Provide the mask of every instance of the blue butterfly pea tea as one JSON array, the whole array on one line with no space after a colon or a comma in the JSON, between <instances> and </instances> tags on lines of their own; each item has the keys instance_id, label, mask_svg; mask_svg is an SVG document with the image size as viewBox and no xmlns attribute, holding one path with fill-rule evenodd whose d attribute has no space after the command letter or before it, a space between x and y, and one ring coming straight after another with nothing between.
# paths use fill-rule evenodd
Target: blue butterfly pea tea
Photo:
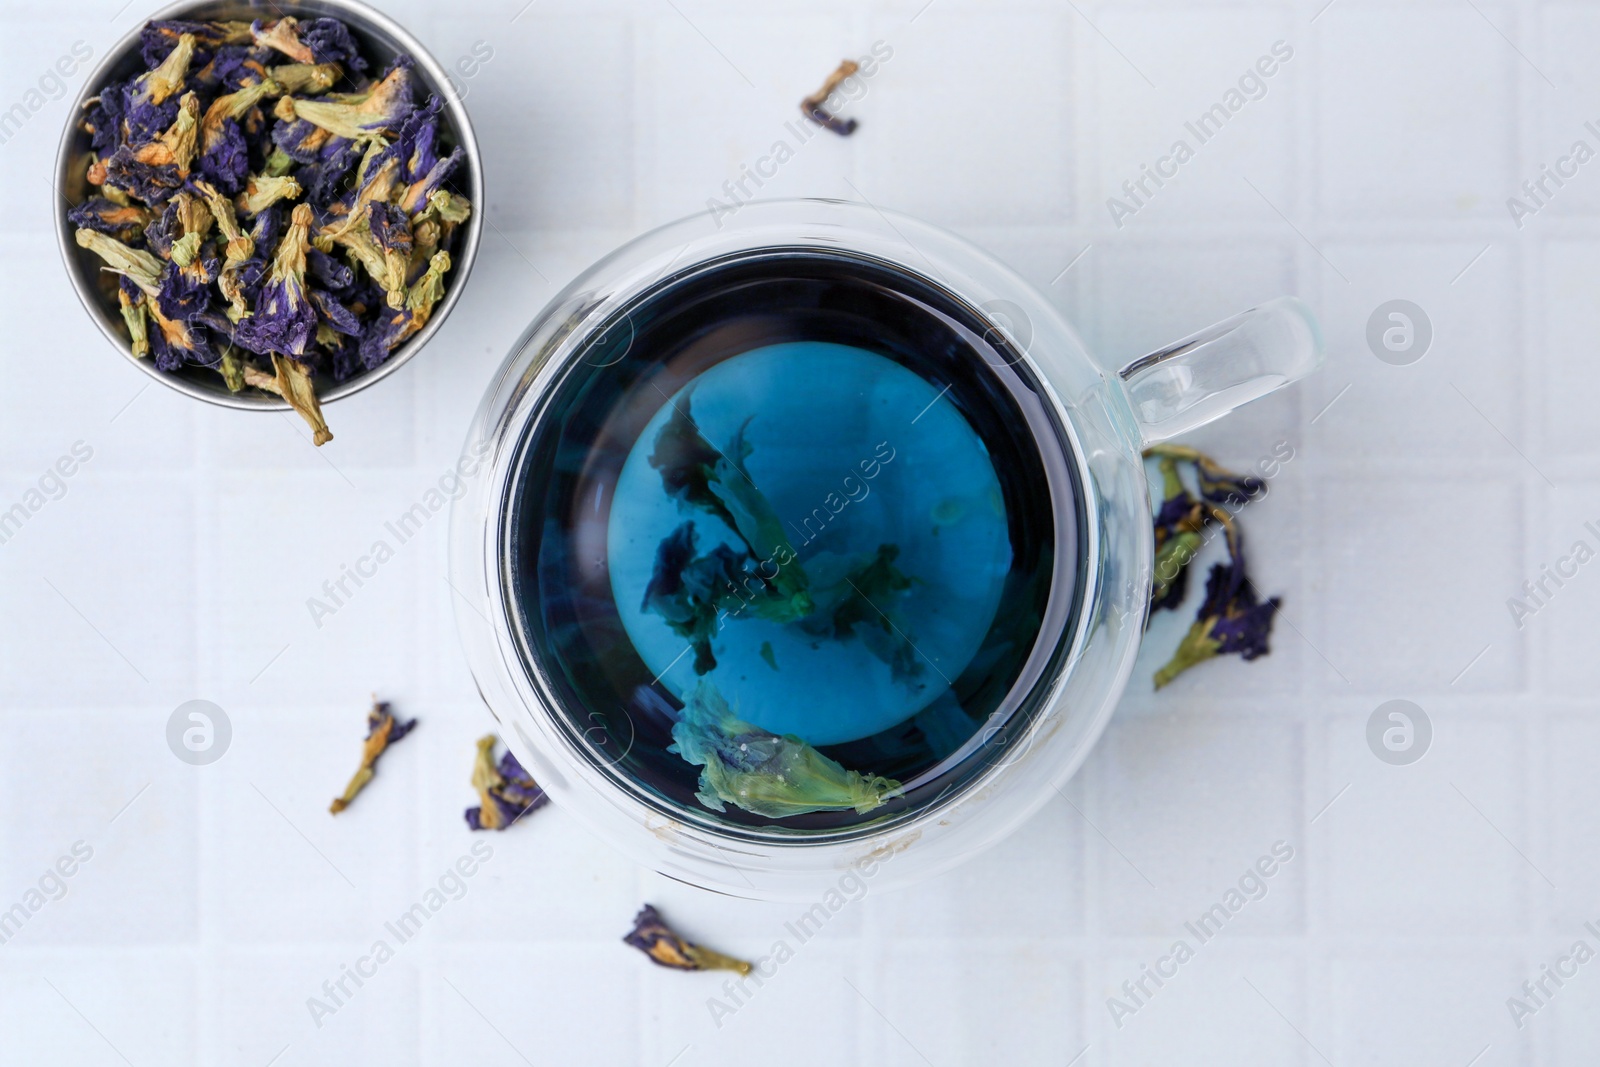
<instances>
[{"instance_id":1,"label":"blue butterfly pea tea","mask_svg":"<svg viewBox=\"0 0 1600 1067\"><path fill-rule=\"evenodd\" d=\"M601 332L550 393L550 407L522 440L508 554L521 634L593 757L657 800L740 825L841 829L927 800L985 768L995 727L1023 717L1024 668L1047 610L1074 597L1080 560L1058 558L1058 545L1071 545L1083 516L1053 507L1052 483L1072 482L1066 466L1049 469L1038 438L1060 433L1019 355L975 313L924 280L861 255L763 250L662 282Z\"/></svg>"}]
</instances>

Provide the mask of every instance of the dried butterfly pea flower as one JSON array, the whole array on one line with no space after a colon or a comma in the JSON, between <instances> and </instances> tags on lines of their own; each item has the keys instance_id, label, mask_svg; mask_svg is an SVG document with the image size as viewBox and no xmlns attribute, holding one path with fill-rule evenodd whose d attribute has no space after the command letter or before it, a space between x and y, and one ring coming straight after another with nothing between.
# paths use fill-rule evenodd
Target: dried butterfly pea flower
<instances>
[{"instance_id":1,"label":"dried butterfly pea flower","mask_svg":"<svg viewBox=\"0 0 1600 1067\"><path fill-rule=\"evenodd\" d=\"M388 256L397 256L409 261L412 250L412 238L410 220L406 213L399 207L377 199L368 205L368 225L376 245Z\"/></svg>"},{"instance_id":2,"label":"dried butterfly pea flower","mask_svg":"<svg viewBox=\"0 0 1600 1067\"><path fill-rule=\"evenodd\" d=\"M309 276L325 289L336 291L343 290L351 286L356 276L352 269L332 256L313 246L307 250L307 264Z\"/></svg>"},{"instance_id":3,"label":"dried butterfly pea flower","mask_svg":"<svg viewBox=\"0 0 1600 1067\"><path fill-rule=\"evenodd\" d=\"M702 680L691 693L672 732L674 744L667 750L702 768L697 799L712 810L723 811L727 802L754 814L777 818L819 811L853 810L863 815L902 792L899 781L846 769L794 735L776 736L737 718L715 687Z\"/></svg>"},{"instance_id":4,"label":"dried butterfly pea flower","mask_svg":"<svg viewBox=\"0 0 1600 1067\"><path fill-rule=\"evenodd\" d=\"M163 221L172 239L167 254L173 263L183 268L192 268L199 258L203 243L215 221L203 199L186 191L174 197L168 208L174 217L175 223ZM204 275L200 280L209 282L212 278L201 270L191 270L191 274Z\"/></svg>"},{"instance_id":5,"label":"dried butterfly pea flower","mask_svg":"<svg viewBox=\"0 0 1600 1067\"><path fill-rule=\"evenodd\" d=\"M1157 459L1163 482L1162 502L1154 517L1155 554L1151 610L1178 609L1187 590L1188 568L1214 529L1223 532L1230 560L1211 569L1205 595L1194 622L1171 660L1156 673L1154 680L1158 690L1191 667L1219 655L1238 654L1247 661L1268 653L1272 620L1281 601L1276 597L1262 603L1248 577L1241 530L1229 508L1238 509L1266 493L1265 482L1258 478L1233 474L1196 449L1175 445L1158 445L1146 450L1145 457ZM1180 473L1181 464L1192 470L1201 495L1191 494Z\"/></svg>"},{"instance_id":6,"label":"dried butterfly pea flower","mask_svg":"<svg viewBox=\"0 0 1600 1067\"><path fill-rule=\"evenodd\" d=\"M638 949L660 966L686 971L727 970L743 975L749 974L753 968L751 964L690 942L669 928L653 905L645 904L633 921L633 929L621 939L629 945Z\"/></svg>"},{"instance_id":7,"label":"dried butterfly pea flower","mask_svg":"<svg viewBox=\"0 0 1600 1067\"><path fill-rule=\"evenodd\" d=\"M313 431L312 443L318 447L334 439L321 412L320 403L315 392L309 368L303 362L275 353L270 356L276 375L276 392L303 418Z\"/></svg>"},{"instance_id":8,"label":"dried butterfly pea flower","mask_svg":"<svg viewBox=\"0 0 1600 1067\"><path fill-rule=\"evenodd\" d=\"M269 77L248 85L235 92L216 97L206 111L200 129L201 152L200 169L203 175L220 189L231 195L238 192L249 170L248 147L240 121L265 99L281 94L282 88Z\"/></svg>"},{"instance_id":9,"label":"dried butterfly pea flower","mask_svg":"<svg viewBox=\"0 0 1600 1067\"><path fill-rule=\"evenodd\" d=\"M410 331L405 336L420 330L426 325L436 304L443 296L445 289L443 280L451 265L451 258L447 252L440 251L433 255L423 276L413 283L407 295L406 309L411 315Z\"/></svg>"},{"instance_id":10,"label":"dried butterfly pea flower","mask_svg":"<svg viewBox=\"0 0 1600 1067\"><path fill-rule=\"evenodd\" d=\"M296 175L305 189L309 200L320 208L326 207L341 194L341 187L362 158L363 153L361 143L343 138L327 137L323 144L299 170Z\"/></svg>"},{"instance_id":11,"label":"dried butterfly pea flower","mask_svg":"<svg viewBox=\"0 0 1600 1067\"><path fill-rule=\"evenodd\" d=\"M299 37L302 43L311 50L314 61L318 64L336 63L353 72L360 73L367 69L367 63L360 54L347 26L341 21L331 18L321 18L300 24Z\"/></svg>"},{"instance_id":12,"label":"dried butterfly pea flower","mask_svg":"<svg viewBox=\"0 0 1600 1067\"><path fill-rule=\"evenodd\" d=\"M212 368L219 363L219 357L211 346L206 328L201 324L180 318L170 318L160 310L159 302L152 305L147 297L146 304L156 329L149 334L156 368L163 371L174 371L188 363Z\"/></svg>"},{"instance_id":13,"label":"dried butterfly pea flower","mask_svg":"<svg viewBox=\"0 0 1600 1067\"><path fill-rule=\"evenodd\" d=\"M90 198L68 211L68 220L76 227L85 227L116 238L125 243L139 238L154 217L154 213L144 207L118 204L103 196Z\"/></svg>"},{"instance_id":14,"label":"dried butterfly pea flower","mask_svg":"<svg viewBox=\"0 0 1600 1067\"><path fill-rule=\"evenodd\" d=\"M275 252L272 266L256 300L253 313L238 322L235 338L240 345L259 354L275 353L296 356L304 355L316 321L316 312L306 293L305 285L306 253L313 214L309 205L301 204L294 207L290 223Z\"/></svg>"},{"instance_id":15,"label":"dried butterfly pea flower","mask_svg":"<svg viewBox=\"0 0 1600 1067\"><path fill-rule=\"evenodd\" d=\"M1145 454L1159 459L1192 464L1203 498L1214 503L1241 506L1266 494L1266 484L1261 478L1251 475L1239 475L1226 470L1208 456L1191 447L1162 443L1148 449Z\"/></svg>"},{"instance_id":16,"label":"dried butterfly pea flower","mask_svg":"<svg viewBox=\"0 0 1600 1067\"><path fill-rule=\"evenodd\" d=\"M235 91L267 77L267 69L259 57L260 50L252 46L231 45L218 48L200 68L191 75L191 84L206 90L225 89Z\"/></svg>"},{"instance_id":17,"label":"dried butterfly pea flower","mask_svg":"<svg viewBox=\"0 0 1600 1067\"><path fill-rule=\"evenodd\" d=\"M283 121L302 120L327 131L332 135L355 140L371 141L397 130L413 107L414 76L409 59L401 56L379 83L358 102L331 100L311 100L283 97L275 109L276 116Z\"/></svg>"},{"instance_id":18,"label":"dried butterfly pea flower","mask_svg":"<svg viewBox=\"0 0 1600 1067\"><path fill-rule=\"evenodd\" d=\"M225 46L246 44L251 41L250 23L231 21L164 20L147 22L141 31L141 52L146 66L153 68L161 64L179 44L183 36L191 37L197 56L212 53Z\"/></svg>"},{"instance_id":19,"label":"dried butterfly pea flower","mask_svg":"<svg viewBox=\"0 0 1600 1067\"><path fill-rule=\"evenodd\" d=\"M288 94L317 94L326 92L344 75L339 63L297 63L267 67L265 74Z\"/></svg>"},{"instance_id":20,"label":"dried butterfly pea flower","mask_svg":"<svg viewBox=\"0 0 1600 1067\"><path fill-rule=\"evenodd\" d=\"M195 318L206 309L209 296L209 279L180 268L174 262L164 270L157 299L157 306L165 317L187 321Z\"/></svg>"},{"instance_id":21,"label":"dried butterfly pea flower","mask_svg":"<svg viewBox=\"0 0 1600 1067\"><path fill-rule=\"evenodd\" d=\"M1181 642L1172 659L1154 674L1155 687L1159 689L1193 666L1220 655L1237 654L1247 661L1269 653L1269 642L1273 620L1282 600L1276 597L1261 603L1247 575L1241 537L1232 519L1221 512L1228 529L1229 563L1213 565L1208 578L1205 598L1190 629Z\"/></svg>"},{"instance_id":22,"label":"dried butterfly pea flower","mask_svg":"<svg viewBox=\"0 0 1600 1067\"><path fill-rule=\"evenodd\" d=\"M859 124L854 119L841 120L826 110L825 105L828 98L843 81L859 71L859 64L850 60L845 60L831 73L817 92L802 99L800 106L803 114L814 122L842 136L853 134Z\"/></svg>"},{"instance_id":23,"label":"dried butterfly pea flower","mask_svg":"<svg viewBox=\"0 0 1600 1067\"><path fill-rule=\"evenodd\" d=\"M325 326L340 334L348 336L359 337L362 331L362 325L358 316L329 293L312 287L309 291L319 317L318 332L319 343L329 344L332 339L324 340L320 332Z\"/></svg>"},{"instance_id":24,"label":"dried butterfly pea flower","mask_svg":"<svg viewBox=\"0 0 1600 1067\"><path fill-rule=\"evenodd\" d=\"M89 228L80 228L75 233L76 244L98 255L107 265L106 269L129 279L148 295L153 296L159 292L159 281L163 266L161 260L147 251L133 248L108 235Z\"/></svg>"},{"instance_id":25,"label":"dried butterfly pea flower","mask_svg":"<svg viewBox=\"0 0 1600 1067\"><path fill-rule=\"evenodd\" d=\"M275 203L286 200L294 200L302 194L302 188L294 176L276 176L256 175L248 178L243 192L239 193L234 202L240 212L247 215L256 215Z\"/></svg>"},{"instance_id":26,"label":"dried butterfly pea flower","mask_svg":"<svg viewBox=\"0 0 1600 1067\"><path fill-rule=\"evenodd\" d=\"M224 196L213 186L203 180L197 179L191 182L191 186L203 199L225 241L225 267L241 264L253 256L255 247L253 238L241 230L236 217L233 203Z\"/></svg>"},{"instance_id":27,"label":"dried butterfly pea flower","mask_svg":"<svg viewBox=\"0 0 1600 1067\"><path fill-rule=\"evenodd\" d=\"M139 103L160 104L181 89L185 83L190 62L194 57L196 38L193 34L185 33L179 36L175 45L162 61L152 69L135 79L132 86L133 98Z\"/></svg>"},{"instance_id":28,"label":"dried butterfly pea flower","mask_svg":"<svg viewBox=\"0 0 1600 1067\"><path fill-rule=\"evenodd\" d=\"M330 806L330 812L336 814L346 809L354 799L374 777L377 761L389 746L401 739L417 725L416 718L405 723L393 716L388 702L375 702L367 717L368 734L363 746L360 766L342 795L334 800Z\"/></svg>"},{"instance_id":29,"label":"dried butterfly pea flower","mask_svg":"<svg viewBox=\"0 0 1600 1067\"><path fill-rule=\"evenodd\" d=\"M350 222L343 224L332 234L325 230L318 237L319 246L327 250L336 244L344 248L353 261L360 264L368 274L385 292L387 306L397 310L403 309L406 296L406 279L408 264L406 256L385 252L374 237L370 225L370 210L364 210Z\"/></svg>"},{"instance_id":30,"label":"dried butterfly pea flower","mask_svg":"<svg viewBox=\"0 0 1600 1067\"><path fill-rule=\"evenodd\" d=\"M197 146L199 114L199 100L192 91L182 97L175 109L171 125L152 140L138 145L127 143L118 146L104 162L103 185L108 188L118 188L152 205L164 201L180 188L190 173Z\"/></svg>"},{"instance_id":31,"label":"dried butterfly pea flower","mask_svg":"<svg viewBox=\"0 0 1600 1067\"><path fill-rule=\"evenodd\" d=\"M257 45L274 49L298 63L310 64L316 62L311 48L301 42L298 33L298 22L295 18L286 16L275 21L269 26L265 26L260 19L251 24L251 35Z\"/></svg>"},{"instance_id":32,"label":"dried butterfly pea flower","mask_svg":"<svg viewBox=\"0 0 1600 1067\"><path fill-rule=\"evenodd\" d=\"M416 81L409 57L398 57L378 79L370 79L349 28L334 18L253 23L170 20L148 23L140 35L146 70L106 87L86 104L80 121L93 146L85 171L100 195L70 211L74 226L112 240L97 249L123 280L116 302L133 350L171 371L190 363L216 368L228 389L258 388L288 400L313 427L315 441L329 439L313 390L313 375L327 373L337 382L386 361L395 347L424 327L442 296L455 235L471 206L441 185L455 161L437 149L442 99L413 106ZM304 96L312 114L326 122L356 124L350 138L296 115L296 102ZM310 206L312 226L283 228L288 205ZM348 76L348 92L332 92Z\"/></svg>"},{"instance_id":33,"label":"dried butterfly pea flower","mask_svg":"<svg viewBox=\"0 0 1600 1067\"><path fill-rule=\"evenodd\" d=\"M480 796L480 806L465 809L464 819L471 830L505 830L519 818L548 804L549 798L509 751L504 752L497 765L493 756L497 740L494 735L487 735L478 741L471 783Z\"/></svg>"},{"instance_id":34,"label":"dried butterfly pea flower","mask_svg":"<svg viewBox=\"0 0 1600 1067\"><path fill-rule=\"evenodd\" d=\"M132 351L135 358L141 358L149 354L150 348L148 334L145 301L147 296L125 277L119 280L118 298L121 315L129 331Z\"/></svg>"},{"instance_id":35,"label":"dried butterfly pea flower","mask_svg":"<svg viewBox=\"0 0 1600 1067\"><path fill-rule=\"evenodd\" d=\"M1151 610L1177 609L1186 595L1189 564L1203 545L1206 514L1200 503L1191 496L1178 471L1177 460L1165 455L1158 462L1163 479L1163 501L1154 518L1155 552L1153 567Z\"/></svg>"}]
</instances>

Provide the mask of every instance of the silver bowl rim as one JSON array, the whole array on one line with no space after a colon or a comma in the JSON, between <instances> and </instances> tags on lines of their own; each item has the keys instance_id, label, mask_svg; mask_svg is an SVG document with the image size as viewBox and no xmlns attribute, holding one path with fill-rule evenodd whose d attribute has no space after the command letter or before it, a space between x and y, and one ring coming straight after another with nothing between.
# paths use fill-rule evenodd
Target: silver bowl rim
<instances>
[{"instance_id":1,"label":"silver bowl rim","mask_svg":"<svg viewBox=\"0 0 1600 1067\"><path fill-rule=\"evenodd\" d=\"M383 34L397 51L407 53L430 83L430 89L444 100L457 142L464 149L472 214L464 230L451 271L454 277L426 325L377 369L359 374L317 396L323 406L354 394L386 378L415 356L439 330L461 296L475 261L482 233L484 202L482 157L465 104L450 88L449 74L410 33L383 13L357 0L313 0L321 15L349 14L360 22L350 28L358 39L364 34ZM204 13L220 7L254 6L250 0L180 0L142 18L110 48L83 84L64 126L58 147L52 201L58 247L68 276L88 315L126 360L166 386L194 398L236 410L287 411L291 405L275 397L228 393L225 389L213 390L156 368L152 359L135 357L110 313L90 288L78 267L76 238L57 197L65 201L68 172L76 157L77 125L86 101L103 89L111 70L138 46L143 27L150 21L205 18ZM300 4L287 0L280 14L294 14Z\"/></svg>"}]
</instances>

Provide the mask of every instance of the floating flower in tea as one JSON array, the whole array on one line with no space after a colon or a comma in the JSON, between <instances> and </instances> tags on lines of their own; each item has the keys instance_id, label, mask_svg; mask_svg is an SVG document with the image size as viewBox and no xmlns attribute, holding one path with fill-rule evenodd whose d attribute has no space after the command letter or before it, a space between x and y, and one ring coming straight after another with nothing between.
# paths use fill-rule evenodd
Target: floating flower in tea
<instances>
[{"instance_id":1,"label":"floating flower in tea","mask_svg":"<svg viewBox=\"0 0 1600 1067\"><path fill-rule=\"evenodd\" d=\"M646 426L625 466L610 519L612 585L624 609L622 622L647 661L685 701L703 678L757 728L817 745L863 738L907 719L934 700L972 657L993 619L1011 555L999 489L987 451L962 417L927 380L880 356L839 345L803 342L767 346L721 363L681 389ZM805 689L826 679L836 682L820 700Z\"/></svg>"},{"instance_id":2,"label":"floating flower in tea","mask_svg":"<svg viewBox=\"0 0 1600 1067\"><path fill-rule=\"evenodd\" d=\"M794 735L776 736L739 719L712 685L702 681L690 696L672 733L675 744L670 748L692 764L703 767L698 799L710 809L722 811L726 802L756 814L777 818L818 811L852 809L861 815L873 810L900 791L900 782L846 769Z\"/></svg>"}]
</instances>

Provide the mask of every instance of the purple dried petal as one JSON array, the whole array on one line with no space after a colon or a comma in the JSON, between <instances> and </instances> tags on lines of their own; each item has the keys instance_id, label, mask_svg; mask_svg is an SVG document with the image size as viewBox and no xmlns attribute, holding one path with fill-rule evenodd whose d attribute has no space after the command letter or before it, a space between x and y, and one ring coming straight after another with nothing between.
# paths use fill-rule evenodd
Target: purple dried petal
<instances>
[{"instance_id":1,"label":"purple dried petal","mask_svg":"<svg viewBox=\"0 0 1600 1067\"><path fill-rule=\"evenodd\" d=\"M403 309L396 311L380 301L376 306L382 309L379 317L364 329L360 344L360 352L363 364L368 370L372 370L386 362L411 321L411 312Z\"/></svg>"},{"instance_id":2,"label":"purple dried petal","mask_svg":"<svg viewBox=\"0 0 1600 1067\"><path fill-rule=\"evenodd\" d=\"M120 144L121 132L121 121L125 104L125 83L114 83L104 88L95 102L86 109L83 122L91 129L91 145L96 157L108 157Z\"/></svg>"},{"instance_id":3,"label":"purple dried petal","mask_svg":"<svg viewBox=\"0 0 1600 1067\"><path fill-rule=\"evenodd\" d=\"M282 205L274 204L256 215L251 233L258 255L267 255L277 246L284 228L285 211Z\"/></svg>"},{"instance_id":4,"label":"purple dried petal","mask_svg":"<svg viewBox=\"0 0 1600 1067\"><path fill-rule=\"evenodd\" d=\"M300 41L311 49L315 63L339 62L347 71L358 73L366 71L367 66L345 24L337 19L322 18L300 23L298 28Z\"/></svg>"},{"instance_id":5,"label":"purple dried petal","mask_svg":"<svg viewBox=\"0 0 1600 1067\"><path fill-rule=\"evenodd\" d=\"M151 219L151 212L136 206L123 206L98 195L87 200L68 211L68 220L76 227L85 227L113 236L126 243L133 242L143 234L145 226Z\"/></svg>"},{"instance_id":6,"label":"purple dried petal","mask_svg":"<svg viewBox=\"0 0 1600 1067\"><path fill-rule=\"evenodd\" d=\"M498 769L501 775L508 779L518 779L532 782L532 777L522 766L511 751L507 749L503 754L498 764Z\"/></svg>"},{"instance_id":7,"label":"purple dried petal","mask_svg":"<svg viewBox=\"0 0 1600 1067\"><path fill-rule=\"evenodd\" d=\"M120 118L126 127L125 144L140 145L155 139L165 132L177 118L179 94L175 94L159 104L154 104L144 98L136 79L121 86Z\"/></svg>"},{"instance_id":8,"label":"purple dried petal","mask_svg":"<svg viewBox=\"0 0 1600 1067\"><path fill-rule=\"evenodd\" d=\"M633 929L621 940L644 953L658 965L678 970L693 971L717 969L732 970L744 976L752 970L751 964L692 943L667 926L657 910L651 904L645 904L635 918Z\"/></svg>"},{"instance_id":9,"label":"purple dried petal","mask_svg":"<svg viewBox=\"0 0 1600 1067\"><path fill-rule=\"evenodd\" d=\"M333 137L313 156L313 160L296 172L296 177L306 192L309 201L320 208L325 208L342 194L341 186L357 166L363 154L362 147L358 142L345 138Z\"/></svg>"},{"instance_id":10,"label":"purple dried petal","mask_svg":"<svg viewBox=\"0 0 1600 1067\"><path fill-rule=\"evenodd\" d=\"M359 337L362 331L362 324L356 315L332 296L324 291L312 287L309 292L318 312L320 319L337 332L348 336Z\"/></svg>"},{"instance_id":11,"label":"purple dried petal","mask_svg":"<svg viewBox=\"0 0 1600 1067\"><path fill-rule=\"evenodd\" d=\"M373 201L369 206L369 225L374 239L380 248L387 252L393 252L409 257L412 250L412 237L409 218L404 210L395 205Z\"/></svg>"},{"instance_id":12,"label":"purple dried petal","mask_svg":"<svg viewBox=\"0 0 1600 1067\"><path fill-rule=\"evenodd\" d=\"M308 276L325 290L342 291L350 288L355 279L355 272L346 264L319 249L312 248L307 251Z\"/></svg>"},{"instance_id":13,"label":"purple dried petal","mask_svg":"<svg viewBox=\"0 0 1600 1067\"><path fill-rule=\"evenodd\" d=\"M249 148L243 131L237 121L228 118L223 120L219 137L205 149L200 158L198 168L202 176L227 195L234 195L242 190L250 168Z\"/></svg>"},{"instance_id":14,"label":"purple dried petal","mask_svg":"<svg viewBox=\"0 0 1600 1067\"><path fill-rule=\"evenodd\" d=\"M340 336L340 345L331 352L330 359L332 376L336 382L344 382L364 371L364 366L361 359L358 339Z\"/></svg>"},{"instance_id":15,"label":"purple dried petal","mask_svg":"<svg viewBox=\"0 0 1600 1067\"><path fill-rule=\"evenodd\" d=\"M271 51L245 44L220 47L199 70L193 79L200 87L221 93L235 92L264 78L267 66L278 61Z\"/></svg>"},{"instance_id":16,"label":"purple dried petal","mask_svg":"<svg viewBox=\"0 0 1600 1067\"><path fill-rule=\"evenodd\" d=\"M210 367L215 367L221 359L210 344L205 327L198 323L186 323L179 321L173 323L174 336L169 337L167 328L157 321L149 331L149 338L157 369L168 372L175 371L186 363Z\"/></svg>"},{"instance_id":17,"label":"purple dried petal","mask_svg":"<svg viewBox=\"0 0 1600 1067\"><path fill-rule=\"evenodd\" d=\"M263 355L275 352L293 356L303 355L315 330L317 313L310 301L288 281L275 283L268 281L262 285L255 303L255 311L240 321L235 332L235 342L251 351Z\"/></svg>"},{"instance_id":18,"label":"purple dried petal","mask_svg":"<svg viewBox=\"0 0 1600 1067\"><path fill-rule=\"evenodd\" d=\"M135 148L126 144L117 149L106 162L107 183L123 190L148 204L155 205L165 202L184 184L176 166L154 165L140 162L135 156Z\"/></svg>"},{"instance_id":19,"label":"purple dried petal","mask_svg":"<svg viewBox=\"0 0 1600 1067\"><path fill-rule=\"evenodd\" d=\"M401 160L401 180L408 184L424 176L439 161L435 147L439 116L444 103L438 96L431 96L424 105L412 112L402 124L391 149Z\"/></svg>"},{"instance_id":20,"label":"purple dried petal","mask_svg":"<svg viewBox=\"0 0 1600 1067\"><path fill-rule=\"evenodd\" d=\"M317 161L325 144L319 135L322 131L312 123L302 118L275 122L271 135L273 143L297 162L309 165Z\"/></svg>"},{"instance_id":21,"label":"purple dried petal","mask_svg":"<svg viewBox=\"0 0 1600 1067\"><path fill-rule=\"evenodd\" d=\"M409 213L416 213L426 205L428 195L442 186L464 159L464 150L458 145L449 155L436 161L428 171L408 186L400 201L400 205Z\"/></svg>"},{"instance_id":22,"label":"purple dried petal","mask_svg":"<svg viewBox=\"0 0 1600 1067\"><path fill-rule=\"evenodd\" d=\"M163 271L157 303L163 315L171 319L191 320L207 308L209 297L209 283L204 276L169 263ZM213 260L211 273L214 277L216 264Z\"/></svg>"}]
</instances>

